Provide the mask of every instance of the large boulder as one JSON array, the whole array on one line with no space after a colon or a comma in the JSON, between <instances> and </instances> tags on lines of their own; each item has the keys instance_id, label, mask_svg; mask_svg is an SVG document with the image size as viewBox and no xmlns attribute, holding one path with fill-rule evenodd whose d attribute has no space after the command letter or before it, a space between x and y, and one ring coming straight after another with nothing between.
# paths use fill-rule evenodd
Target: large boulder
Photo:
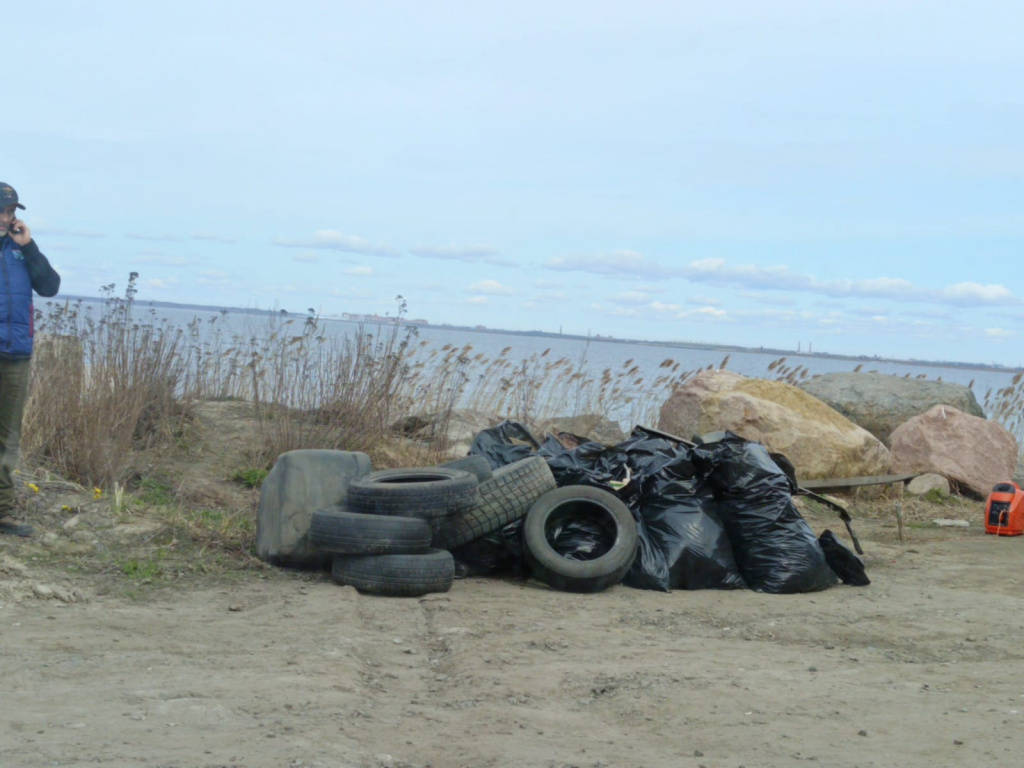
<instances>
[{"instance_id":1,"label":"large boulder","mask_svg":"<svg viewBox=\"0 0 1024 768\"><path fill-rule=\"evenodd\" d=\"M537 425L534 433L539 439L543 439L546 435L557 435L561 433L568 433L575 436L588 439L604 445L614 445L625 440L626 436L619 423L599 414L582 414L574 417L560 417L544 420Z\"/></svg>"},{"instance_id":2,"label":"large boulder","mask_svg":"<svg viewBox=\"0 0 1024 768\"><path fill-rule=\"evenodd\" d=\"M659 429L685 438L709 432L728 430L748 440L763 443L770 451L783 453L794 463L799 480L884 474L889 472L889 451L878 439L814 397L794 386L781 382L747 378L725 370L702 371L673 392L660 411Z\"/></svg>"},{"instance_id":3,"label":"large boulder","mask_svg":"<svg viewBox=\"0 0 1024 768\"><path fill-rule=\"evenodd\" d=\"M996 483L1009 481L1013 477L1017 464L1018 449L1013 435L997 422L967 414L946 405L936 405L923 414L912 418L898 427L891 435L892 471L896 473L932 472L945 476L959 491L967 491L979 497L987 497Z\"/></svg>"},{"instance_id":4,"label":"large boulder","mask_svg":"<svg viewBox=\"0 0 1024 768\"><path fill-rule=\"evenodd\" d=\"M341 503L345 497L349 481L371 472L371 460L365 453L328 450L294 450L280 455L262 485L257 521L257 555L263 560L281 565L312 566L323 564L329 557L311 545L307 537L312 513L318 509Z\"/></svg>"},{"instance_id":5,"label":"large boulder","mask_svg":"<svg viewBox=\"0 0 1024 768\"><path fill-rule=\"evenodd\" d=\"M887 444L891 434L899 425L937 405L947 405L979 418L985 416L972 390L959 384L871 373L852 372L826 374L798 383L802 389L825 403Z\"/></svg>"},{"instance_id":6,"label":"large boulder","mask_svg":"<svg viewBox=\"0 0 1024 768\"><path fill-rule=\"evenodd\" d=\"M409 415L392 425L392 431L398 432L414 440L425 442L444 447L444 455L454 459L464 457L468 454L476 434L503 421L501 417L471 409L458 409L446 413L432 412Z\"/></svg>"}]
</instances>

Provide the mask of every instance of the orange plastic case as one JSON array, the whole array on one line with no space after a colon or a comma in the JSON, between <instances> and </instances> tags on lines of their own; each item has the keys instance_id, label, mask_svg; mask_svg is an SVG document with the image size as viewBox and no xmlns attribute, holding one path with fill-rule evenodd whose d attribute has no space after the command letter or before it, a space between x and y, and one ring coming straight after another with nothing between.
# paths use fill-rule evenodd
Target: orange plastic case
<instances>
[{"instance_id":1,"label":"orange plastic case","mask_svg":"<svg viewBox=\"0 0 1024 768\"><path fill-rule=\"evenodd\" d=\"M988 498L985 515L985 530L987 534L1007 536L1015 536L1024 534L1024 491L1015 483L998 483Z\"/></svg>"}]
</instances>

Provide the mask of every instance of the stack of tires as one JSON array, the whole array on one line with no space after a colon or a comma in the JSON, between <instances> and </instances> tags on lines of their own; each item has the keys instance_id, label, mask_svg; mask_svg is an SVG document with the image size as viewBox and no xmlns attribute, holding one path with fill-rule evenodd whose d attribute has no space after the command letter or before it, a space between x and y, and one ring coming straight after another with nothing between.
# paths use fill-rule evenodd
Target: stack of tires
<instances>
[{"instance_id":1,"label":"stack of tires","mask_svg":"<svg viewBox=\"0 0 1024 768\"><path fill-rule=\"evenodd\" d=\"M432 546L434 538L447 522L474 508L478 498L478 479L471 473L457 468L433 467L375 471L350 481L343 504L315 510L312 514L308 536L312 544L322 551L332 554L332 578L336 583L352 586L361 592L392 596L414 596L450 590L454 576L454 560L449 551Z\"/></svg>"},{"instance_id":2,"label":"stack of tires","mask_svg":"<svg viewBox=\"0 0 1024 768\"><path fill-rule=\"evenodd\" d=\"M545 459L534 455L492 471L484 457L472 456L437 467L375 471L351 481L343 504L317 510L312 514L309 536L311 544L332 555L332 579L366 593L394 596L414 596L450 590L456 569L450 550L480 538L523 518L523 555L534 576L560 590L594 593L620 581L631 567L637 548L636 526L628 507L611 493L584 486L558 487ZM594 533L594 547L573 546L571 553L559 544L564 532L581 523Z\"/></svg>"}]
</instances>

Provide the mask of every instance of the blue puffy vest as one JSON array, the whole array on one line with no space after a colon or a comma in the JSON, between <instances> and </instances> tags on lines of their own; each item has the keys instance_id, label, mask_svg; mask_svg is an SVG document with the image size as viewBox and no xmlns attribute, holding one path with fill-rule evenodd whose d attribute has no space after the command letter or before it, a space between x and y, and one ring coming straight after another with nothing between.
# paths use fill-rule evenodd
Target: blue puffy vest
<instances>
[{"instance_id":1,"label":"blue puffy vest","mask_svg":"<svg viewBox=\"0 0 1024 768\"><path fill-rule=\"evenodd\" d=\"M11 358L29 358L32 353L32 332L33 320L32 297L33 292L29 271L20 247L9 237L4 237L2 241L0 265L0 356Z\"/></svg>"}]
</instances>

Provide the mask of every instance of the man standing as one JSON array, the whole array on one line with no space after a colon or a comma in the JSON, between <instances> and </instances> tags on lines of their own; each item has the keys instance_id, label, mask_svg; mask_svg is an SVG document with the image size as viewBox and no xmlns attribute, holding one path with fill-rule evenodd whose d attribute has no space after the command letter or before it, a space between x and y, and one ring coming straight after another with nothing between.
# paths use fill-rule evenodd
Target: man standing
<instances>
[{"instance_id":1,"label":"man standing","mask_svg":"<svg viewBox=\"0 0 1024 768\"><path fill-rule=\"evenodd\" d=\"M16 498L13 475L18 459L22 421L29 390L31 357L33 345L33 291L44 297L53 297L59 290L60 278L33 240L28 226L16 216L18 209L25 209L11 185L0 182L0 534L28 537L32 534L31 526L18 523L11 518Z\"/></svg>"}]
</instances>

